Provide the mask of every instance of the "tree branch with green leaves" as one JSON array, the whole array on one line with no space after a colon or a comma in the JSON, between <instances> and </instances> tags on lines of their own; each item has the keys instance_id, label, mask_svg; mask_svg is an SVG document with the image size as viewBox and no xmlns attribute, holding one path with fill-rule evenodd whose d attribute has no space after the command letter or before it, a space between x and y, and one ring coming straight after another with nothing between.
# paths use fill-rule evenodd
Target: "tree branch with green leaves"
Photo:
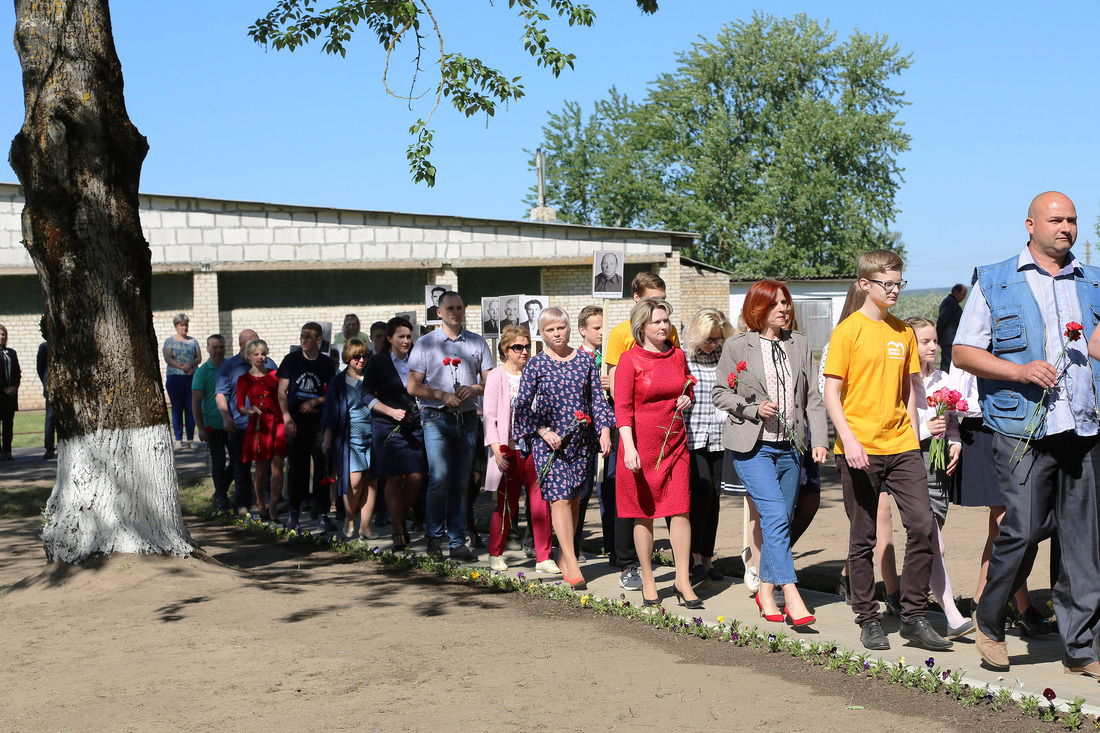
<instances>
[{"instance_id":1,"label":"tree branch with green leaves","mask_svg":"<svg viewBox=\"0 0 1100 733\"><path fill-rule=\"evenodd\" d=\"M340 0L323 9L316 0L282 0L265 16L257 20L248 30L249 36L259 44L279 50L293 51L319 38L324 53L346 56L348 45L357 29L364 27L371 31L386 53L386 68L381 81L389 94L412 104L434 89L434 104L410 129L414 141L406 149L412 180L434 186L437 170L430 162L434 133L428 124L443 98L449 99L453 107L467 117L480 113L493 116L498 105L518 101L526 94L520 76L510 76L477 58L446 50L443 33L427 0ZM596 15L586 4L563 0L508 0L508 8L514 11L522 24L524 49L535 59L537 66L546 68L556 77L567 68L574 68L575 56L552 45L548 27L552 15L564 20L570 25L592 26ZM389 82L389 61L394 52L404 41L414 45L416 61L408 95L395 92ZM422 69L420 63L427 53L426 40L433 37L438 43L438 57L433 42L431 55L439 76L427 91L416 95L416 85ZM636 0L638 8L645 13L657 12L656 0ZM424 36L421 26L429 23L432 31Z\"/></svg>"}]
</instances>

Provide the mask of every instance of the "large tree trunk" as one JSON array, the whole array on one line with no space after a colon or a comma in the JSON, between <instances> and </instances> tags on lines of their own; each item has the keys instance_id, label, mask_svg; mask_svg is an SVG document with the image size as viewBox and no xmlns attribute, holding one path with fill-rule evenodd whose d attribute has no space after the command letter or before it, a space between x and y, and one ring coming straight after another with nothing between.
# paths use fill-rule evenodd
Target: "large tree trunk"
<instances>
[{"instance_id":1,"label":"large tree trunk","mask_svg":"<svg viewBox=\"0 0 1100 733\"><path fill-rule=\"evenodd\" d=\"M17 50L23 69L26 116L9 157L24 189L23 233L46 297L43 330L49 345L49 392L59 436L57 480L47 506L43 541L48 560L78 563L94 555L116 552L190 554L191 540L182 520L150 301L151 255L138 221L139 172L149 144L128 119L124 103L121 67L114 47L107 0L15 0Z\"/></svg>"}]
</instances>

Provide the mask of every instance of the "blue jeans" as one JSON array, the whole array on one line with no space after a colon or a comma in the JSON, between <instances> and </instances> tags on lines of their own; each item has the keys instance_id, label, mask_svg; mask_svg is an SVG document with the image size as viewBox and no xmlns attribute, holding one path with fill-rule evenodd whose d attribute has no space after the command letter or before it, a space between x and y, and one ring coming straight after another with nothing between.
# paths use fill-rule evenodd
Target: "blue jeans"
<instances>
[{"instance_id":1,"label":"blue jeans","mask_svg":"<svg viewBox=\"0 0 1100 733\"><path fill-rule=\"evenodd\" d=\"M780 585L797 582L790 542L790 524L797 496L801 462L797 453L786 443L768 443L760 442L753 451L746 453L732 452L735 467L760 515L762 538L760 577L761 581Z\"/></svg>"},{"instance_id":2,"label":"blue jeans","mask_svg":"<svg viewBox=\"0 0 1100 733\"><path fill-rule=\"evenodd\" d=\"M193 375L188 374L182 375L171 374L166 376L166 387L171 405L172 423L173 432L177 441L182 441L184 425L186 425L187 440L191 441L194 436L195 423L192 408L191 396Z\"/></svg>"},{"instance_id":3,"label":"blue jeans","mask_svg":"<svg viewBox=\"0 0 1100 733\"><path fill-rule=\"evenodd\" d=\"M426 534L429 539L443 540L445 523L450 548L455 549L466 544L466 523L467 485L474 455L479 417L474 410L461 414L461 429L458 415L424 407L421 414L428 467L428 481L425 499L426 519Z\"/></svg>"}]
</instances>

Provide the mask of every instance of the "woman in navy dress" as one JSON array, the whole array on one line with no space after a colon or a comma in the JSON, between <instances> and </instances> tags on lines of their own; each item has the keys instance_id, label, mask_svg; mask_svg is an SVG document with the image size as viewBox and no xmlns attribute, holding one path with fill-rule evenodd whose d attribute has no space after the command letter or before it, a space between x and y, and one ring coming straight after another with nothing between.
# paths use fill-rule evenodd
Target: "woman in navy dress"
<instances>
[{"instance_id":1,"label":"woman in navy dress","mask_svg":"<svg viewBox=\"0 0 1100 733\"><path fill-rule=\"evenodd\" d=\"M392 539L395 550L404 550L410 541L405 521L408 512L419 493L427 465L420 414L415 400L407 393L406 386L409 372L408 359L412 346L412 325L406 318L396 317L388 321L383 351L369 361L364 379L364 401L374 413L373 445L377 474L385 479L384 494L393 525Z\"/></svg>"},{"instance_id":2,"label":"woman in navy dress","mask_svg":"<svg viewBox=\"0 0 1100 733\"><path fill-rule=\"evenodd\" d=\"M369 524L376 497L376 486L371 475L371 440L372 426L371 413L362 400L364 367L368 353L365 343L358 339L350 339L343 346L342 356L347 368L335 375L328 387L321 421L324 427L323 452L331 456L337 485L337 494L343 498L346 514L343 535L348 540L354 539L356 515L360 518L359 540L373 539Z\"/></svg>"},{"instance_id":3,"label":"woman in navy dress","mask_svg":"<svg viewBox=\"0 0 1100 733\"><path fill-rule=\"evenodd\" d=\"M569 315L562 308L552 307L542 310L537 324L547 349L530 359L523 371L515 404L515 422L512 432L524 455L533 453L536 469L545 476L539 485L543 498L551 503L552 522L559 545L559 566L565 580L575 589L585 589L585 583L574 552L574 529L577 525L580 491L592 467L597 445L605 458L611 451L610 432L613 416L600 384L599 372L592 354L569 347Z\"/></svg>"}]
</instances>

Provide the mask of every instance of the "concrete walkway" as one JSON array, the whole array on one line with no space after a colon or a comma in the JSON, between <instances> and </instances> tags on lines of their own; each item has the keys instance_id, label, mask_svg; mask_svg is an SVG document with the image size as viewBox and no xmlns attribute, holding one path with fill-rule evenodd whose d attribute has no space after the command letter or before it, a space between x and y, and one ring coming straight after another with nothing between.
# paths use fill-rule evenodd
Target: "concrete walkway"
<instances>
[{"instance_id":1,"label":"concrete walkway","mask_svg":"<svg viewBox=\"0 0 1100 733\"><path fill-rule=\"evenodd\" d=\"M1020 694L1041 696L1046 687L1054 690L1061 704L1082 696L1087 702L1086 712L1100 715L1100 684L1093 679L1063 674L1061 639L1056 634L1022 639L1014 628L1007 635L1011 671L998 673L983 666L971 635L955 642L953 650L933 653L908 644L898 635L899 619L885 615L883 625L893 648L870 655L893 663L904 657L907 664L920 665L931 656L942 669L964 669L967 684L1008 688ZM719 614L729 622L736 618L746 625L757 624L762 633L785 633L817 642L830 641L859 655L864 652L852 612L839 596L807 589L802 594L818 621L811 627L797 632L784 623L770 623L759 618L755 602L740 578L728 578L698 593L705 602L704 610L690 611L678 606L672 592L673 569L659 566L655 570L663 608L686 618L701 617L705 623L716 624ZM824 470L821 510L795 555L800 578L815 577L818 582L805 584L828 587L827 579L836 578L846 543L846 525L834 471ZM0 483L52 485L56 472L56 461L43 461L41 447L15 450L16 461L0 464ZM600 557L588 554L586 563L581 566L591 594L617 601L623 593L635 606L641 603L641 593L624 591L618 586L619 572ZM717 558L735 558L741 547L741 498L723 497ZM177 469L183 481L199 481L208 476L207 453L198 443L195 450L176 450ZM951 545L953 525L966 526L984 536L985 510L952 507L944 534ZM949 555L949 571L956 582L956 593L969 594L971 586L956 579L978 563L972 545L968 545L963 557ZM523 571L528 579L543 578L547 582L558 582L562 576L545 576L534 573L534 560L525 558L522 552L510 550L504 554L511 575ZM599 507L594 497L587 518L585 538L599 540ZM483 494L476 506L480 524L491 509L490 495ZM667 534L661 522L655 525L656 546L668 550ZM413 533L411 550L422 553L426 546L421 533ZM930 612L929 619L941 633L947 626L942 614ZM1031 590L1036 603L1045 603L1045 590ZM488 567L488 554L480 549L478 567ZM898 564L900 569L904 539L899 537ZM378 544L385 549L390 546L388 532ZM1041 553L1035 568L1043 568L1045 555Z\"/></svg>"}]
</instances>

